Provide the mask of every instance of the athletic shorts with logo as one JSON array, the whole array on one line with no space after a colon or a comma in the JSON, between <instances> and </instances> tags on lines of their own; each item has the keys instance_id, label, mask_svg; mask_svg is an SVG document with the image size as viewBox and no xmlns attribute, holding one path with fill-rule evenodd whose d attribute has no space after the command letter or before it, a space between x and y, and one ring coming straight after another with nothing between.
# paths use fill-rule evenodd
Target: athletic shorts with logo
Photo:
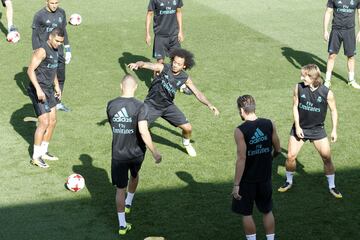
<instances>
[{"instance_id":1,"label":"athletic shorts with logo","mask_svg":"<svg viewBox=\"0 0 360 240\"><path fill-rule=\"evenodd\" d=\"M142 163L144 159L144 155L141 156L133 159L125 160L118 160L112 159L111 170L112 184L118 187L119 188L123 188L127 187L129 178L128 174L130 169L130 173L133 178L137 177L142 165Z\"/></svg>"},{"instance_id":2,"label":"athletic shorts with logo","mask_svg":"<svg viewBox=\"0 0 360 240\"><path fill-rule=\"evenodd\" d=\"M270 179L269 181L263 182L252 183L240 182L239 194L241 197L240 201L233 198L232 203L232 211L241 215L246 216L252 215L253 211L254 202L260 212L265 214L271 212L273 207L272 194L272 184Z\"/></svg>"},{"instance_id":3,"label":"athletic shorts with logo","mask_svg":"<svg viewBox=\"0 0 360 240\"><path fill-rule=\"evenodd\" d=\"M177 35L169 36L161 36L155 35L154 40L153 54L153 58L158 59L164 59L164 58L169 56L169 55L174 49L181 48L181 46L178 40L178 36Z\"/></svg>"},{"instance_id":4,"label":"athletic shorts with logo","mask_svg":"<svg viewBox=\"0 0 360 240\"><path fill-rule=\"evenodd\" d=\"M324 138L327 137L326 131L325 130L323 126L320 126L315 128L309 129L301 129L303 130L304 138L301 140L305 141L309 140L310 141L319 140ZM297 137L295 127L293 126L290 132L290 135L295 137L298 141L300 139Z\"/></svg>"},{"instance_id":5,"label":"athletic shorts with logo","mask_svg":"<svg viewBox=\"0 0 360 240\"><path fill-rule=\"evenodd\" d=\"M28 85L27 91L30 99L31 99L35 112L35 113L38 117L42 115L43 114L51 112L51 108L55 107L57 103L57 98L55 97L55 93L53 89L51 88L42 88L42 89L46 96L46 101L41 101L38 99L35 87L31 84Z\"/></svg>"},{"instance_id":6,"label":"athletic shorts with logo","mask_svg":"<svg viewBox=\"0 0 360 240\"><path fill-rule=\"evenodd\" d=\"M168 105L170 106L159 108L161 107L157 107L150 102L152 101L146 101L144 102L148 109L148 123L150 124L154 122L157 118L161 117L174 126L177 127L184 124L188 123L188 121L185 116L184 113L180 111L178 107L174 104Z\"/></svg>"},{"instance_id":7,"label":"athletic shorts with logo","mask_svg":"<svg viewBox=\"0 0 360 240\"><path fill-rule=\"evenodd\" d=\"M330 34L328 46L328 53L331 54L338 54L339 51L342 43L343 43L344 52L344 56L345 55L349 57L354 56L356 53L356 42L355 31L354 27L349 29L332 29Z\"/></svg>"}]
</instances>

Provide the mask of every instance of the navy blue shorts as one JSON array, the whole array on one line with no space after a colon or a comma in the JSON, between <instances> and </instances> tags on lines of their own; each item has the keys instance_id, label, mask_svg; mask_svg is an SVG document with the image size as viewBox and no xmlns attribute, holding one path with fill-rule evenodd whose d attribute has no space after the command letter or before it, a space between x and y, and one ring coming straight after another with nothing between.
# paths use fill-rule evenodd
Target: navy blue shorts
<instances>
[{"instance_id":1,"label":"navy blue shorts","mask_svg":"<svg viewBox=\"0 0 360 240\"><path fill-rule=\"evenodd\" d=\"M111 170L112 184L118 187L119 188L123 188L127 187L129 178L128 174L130 170L131 177L135 178L137 177L142 165L142 163L144 159L144 155L128 161L125 161L112 159Z\"/></svg>"},{"instance_id":2,"label":"navy blue shorts","mask_svg":"<svg viewBox=\"0 0 360 240\"><path fill-rule=\"evenodd\" d=\"M56 96L55 98L55 93L53 89L49 89L43 88L42 89L46 96L46 101L39 101L36 91L35 87L31 84L30 84L27 89L28 95L32 102L35 112L36 116L38 117L43 114L51 112L51 108L55 107L58 102Z\"/></svg>"},{"instance_id":3,"label":"navy blue shorts","mask_svg":"<svg viewBox=\"0 0 360 240\"><path fill-rule=\"evenodd\" d=\"M330 34L328 46L328 53L331 54L338 54L339 51L342 43L343 43L344 51L344 55L348 56L346 57L351 57L355 55L356 53L356 41L355 30L356 29L353 28L349 29L342 30L338 29L332 29Z\"/></svg>"},{"instance_id":4,"label":"navy blue shorts","mask_svg":"<svg viewBox=\"0 0 360 240\"><path fill-rule=\"evenodd\" d=\"M272 195L272 184L270 180L266 182L250 183L246 183L242 182L240 183L239 194L242 198L239 200L233 198L232 203L232 211L241 215L246 216L252 215L254 202L260 212L266 214L272 211L273 206Z\"/></svg>"},{"instance_id":5,"label":"navy blue shorts","mask_svg":"<svg viewBox=\"0 0 360 240\"><path fill-rule=\"evenodd\" d=\"M164 59L164 58L169 56L169 53L173 50L181 47L181 46L178 40L178 36L177 35L169 36L159 36L155 35L154 39L153 52L153 58L158 59Z\"/></svg>"},{"instance_id":6,"label":"navy blue shorts","mask_svg":"<svg viewBox=\"0 0 360 240\"><path fill-rule=\"evenodd\" d=\"M174 126L177 127L181 125L185 124L189 122L185 116L183 112L181 112L179 108L174 104L162 108L154 106L151 102L152 101L146 101L144 102L148 109L148 123L150 124L154 122L157 118L161 117Z\"/></svg>"},{"instance_id":7,"label":"navy blue shorts","mask_svg":"<svg viewBox=\"0 0 360 240\"><path fill-rule=\"evenodd\" d=\"M319 140L324 138L327 137L326 131L325 130L323 126L319 127L318 127L310 129L301 129L303 130L304 138L300 140L306 141L308 140L310 141ZM298 141L299 139L296 134L294 125L290 131L290 135L295 137Z\"/></svg>"}]
</instances>

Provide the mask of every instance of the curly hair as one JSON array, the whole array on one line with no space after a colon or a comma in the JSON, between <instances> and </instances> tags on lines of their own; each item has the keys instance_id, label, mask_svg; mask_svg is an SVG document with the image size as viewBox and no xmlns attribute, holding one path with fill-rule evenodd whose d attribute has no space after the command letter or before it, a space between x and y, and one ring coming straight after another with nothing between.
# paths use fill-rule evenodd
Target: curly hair
<instances>
[{"instance_id":1,"label":"curly hair","mask_svg":"<svg viewBox=\"0 0 360 240\"><path fill-rule=\"evenodd\" d=\"M185 59L185 64L184 62L185 68L190 70L190 69L195 66L194 56L191 52L184 49L178 48L176 49L174 49L170 54L171 63L173 61L175 57L179 57Z\"/></svg>"}]
</instances>

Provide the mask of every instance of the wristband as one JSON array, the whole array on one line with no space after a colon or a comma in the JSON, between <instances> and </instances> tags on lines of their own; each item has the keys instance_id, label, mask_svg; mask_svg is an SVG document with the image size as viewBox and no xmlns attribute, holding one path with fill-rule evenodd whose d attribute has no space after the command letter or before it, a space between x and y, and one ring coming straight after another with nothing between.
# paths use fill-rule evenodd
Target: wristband
<instances>
[{"instance_id":1,"label":"wristband","mask_svg":"<svg viewBox=\"0 0 360 240\"><path fill-rule=\"evenodd\" d=\"M64 44L65 52L71 52L71 50L70 45L65 45Z\"/></svg>"}]
</instances>

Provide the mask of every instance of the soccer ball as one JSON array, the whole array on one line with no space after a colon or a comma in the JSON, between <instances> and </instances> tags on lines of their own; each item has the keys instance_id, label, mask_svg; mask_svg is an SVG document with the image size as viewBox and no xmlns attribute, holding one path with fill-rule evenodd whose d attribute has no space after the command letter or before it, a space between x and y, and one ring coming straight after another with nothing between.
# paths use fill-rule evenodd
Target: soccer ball
<instances>
[{"instance_id":1,"label":"soccer ball","mask_svg":"<svg viewBox=\"0 0 360 240\"><path fill-rule=\"evenodd\" d=\"M77 192L84 188L85 184L85 181L83 177L79 174L73 173L75 174L71 174L67 179L66 184L67 189L74 192Z\"/></svg>"},{"instance_id":2,"label":"soccer ball","mask_svg":"<svg viewBox=\"0 0 360 240\"><path fill-rule=\"evenodd\" d=\"M17 43L20 39L20 33L16 31L12 31L8 33L7 36L7 41L11 43Z\"/></svg>"},{"instance_id":3,"label":"soccer ball","mask_svg":"<svg viewBox=\"0 0 360 240\"><path fill-rule=\"evenodd\" d=\"M79 14L75 13L71 15L69 21L70 24L76 26L81 24L82 20L81 16Z\"/></svg>"}]
</instances>

